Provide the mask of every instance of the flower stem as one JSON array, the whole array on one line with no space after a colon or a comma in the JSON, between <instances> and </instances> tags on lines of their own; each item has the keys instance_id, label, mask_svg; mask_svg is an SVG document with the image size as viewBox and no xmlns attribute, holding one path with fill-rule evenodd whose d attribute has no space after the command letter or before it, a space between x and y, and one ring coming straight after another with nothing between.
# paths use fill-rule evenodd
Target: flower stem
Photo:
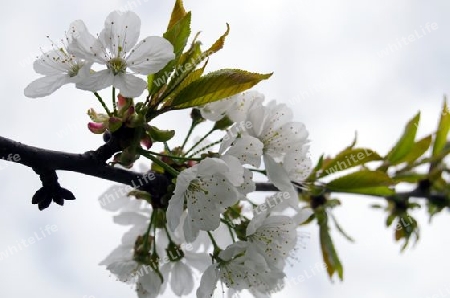
<instances>
[{"instance_id":1,"label":"flower stem","mask_svg":"<svg viewBox=\"0 0 450 298\"><path fill-rule=\"evenodd\" d=\"M167 157L172 159L187 160L201 161L203 159L199 158L195 158L185 157L177 156L169 154L163 154L152 151L146 151L149 153L153 155L164 157Z\"/></svg>"},{"instance_id":2,"label":"flower stem","mask_svg":"<svg viewBox=\"0 0 450 298\"><path fill-rule=\"evenodd\" d=\"M157 164L173 176L176 177L178 176L179 172L173 168L171 166L160 160L154 156L150 152L146 151L141 148L139 150L138 148L138 153L149 159L153 162Z\"/></svg>"},{"instance_id":3,"label":"flower stem","mask_svg":"<svg viewBox=\"0 0 450 298\"><path fill-rule=\"evenodd\" d=\"M115 87L112 87L112 100L114 111L114 115L118 114L117 113L117 107L115 97L116 99L116 92Z\"/></svg>"},{"instance_id":4,"label":"flower stem","mask_svg":"<svg viewBox=\"0 0 450 298\"><path fill-rule=\"evenodd\" d=\"M203 147L199 149L193 153L188 156L188 158L190 158L194 156L204 150L209 148L213 146L221 143L223 139L221 139L217 141Z\"/></svg>"},{"instance_id":5,"label":"flower stem","mask_svg":"<svg viewBox=\"0 0 450 298\"><path fill-rule=\"evenodd\" d=\"M216 130L214 127L210 130L210 131L197 142L184 154L186 156L187 155L194 149L203 141ZM193 155L195 155L194 153Z\"/></svg>"},{"instance_id":6,"label":"flower stem","mask_svg":"<svg viewBox=\"0 0 450 298\"><path fill-rule=\"evenodd\" d=\"M181 147L181 151L182 151L186 144L193 131L197 124L195 121L192 121L191 125L187 134L185 138Z\"/></svg>"},{"instance_id":7,"label":"flower stem","mask_svg":"<svg viewBox=\"0 0 450 298\"><path fill-rule=\"evenodd\" d=\"M110 118L111 117L113 116L112 114L99 94L96 92L94 92L94 94L104 109Z\"/></svg>"},{"instance_id":8,"label":"flower stem","mask_svg":"<svg viewBox=\"0 0 450 298\"><path fill-rule=\"evenodd\" d=\"M145 252L148 252L148 240L152 225L153 225L153 223L155 215L155 210L152 210L150 221L146 232L144 236L144 246L143 248Z\"/></svg>"}]
</instances>

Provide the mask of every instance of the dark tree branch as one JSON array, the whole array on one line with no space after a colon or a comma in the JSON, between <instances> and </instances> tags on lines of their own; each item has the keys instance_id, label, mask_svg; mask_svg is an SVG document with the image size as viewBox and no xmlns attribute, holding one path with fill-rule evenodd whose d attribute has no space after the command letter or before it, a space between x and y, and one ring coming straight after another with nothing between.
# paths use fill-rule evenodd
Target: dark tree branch
<instances>
[{"instance_id":1,"label":"dark tree branch","mask_svg":"<svg viewBox=\"0 0 450 298\"><path fill-rule=\"evenodd\" d=\"M101 146L95 151L89 151L82 154L76 154L57 151L49 150L27 145L0 136L0 158L9 161L19 163L32 168L38 174L45 185L45 181L51 176L55 183L57 178L55 174L56 171L70 171L92 176L128 185L138 189L146 191L150 193L152 197L152 204L156 207L163 207L167 202L161 202L162 197L167 193L167 187L169 184L169 179L164 175L152 172L144 173L140 173L122 169L108 165L106 162L112 155L121 150L118 142L115 138L111 138L108 142Z\"/></svg>"}]
</instances>

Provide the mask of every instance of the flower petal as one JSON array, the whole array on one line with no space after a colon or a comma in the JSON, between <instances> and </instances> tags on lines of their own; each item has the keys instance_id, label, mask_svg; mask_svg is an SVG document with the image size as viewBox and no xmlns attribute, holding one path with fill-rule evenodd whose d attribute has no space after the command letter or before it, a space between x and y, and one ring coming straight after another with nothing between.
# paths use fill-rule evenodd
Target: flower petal
<instances>
[{"instance_id":1,"label":"flower petal","mask_svg":"<svg viewBox=\"0 0 450 298\"><path fill-rule=\"evenodd\" d=\"M142 79L135 76L131 74L122 74L114 76L114 87L118 88L119 89L121 94L126 97L137 97L141 95L146 88L147 87L147 83Z\"/></svg>"},{"instance_id":2,"label":"flower petal","mask_svg":"<svg viewBox=\"0 0 450 298\"><path fill-rule=\"evenodd\" d=\"M77 57L90 61L97 62L103 64L105 63L106 59L103 46L100 43L88 30L86 26L82 20L76 20L70 24L68 32L69 43L68 48L69 53L73 54Z\"/></svg>"},{"instance_id":3,"label":"flower petal","mask_svg":"<svg viewBox=\"0 0 450 298\"><path fill-rule=\"evenodd\" d=\"M109 49L114 57L124 57L125 53L129 52L137 42L140 34L141 21L138 15L131 11L122 12L118 11L112 11L107 17L105 21L105 27L99 35L99 40L103 43L105 47Z\"/></svg>"},{"instance_id":4,"label":"flower petal","mask_svg":"<svg viewBox=\"0 0 450 298\"><path fill-rule=\"evenodd\" d=\"M68 54L63 52L59 50L52 50L42 54L33 64L33 67L36 72L45 75L55 75L64 72L64 73L70 70L70 64L65 62L68 58Z\"/></svg>"},{"instance_id":5,"label":"flower petal","mask_svg":"<svg viewBox=\"0 0 450 298\"><path fill-rule=\"evenodd\" d=\"M219 274L216 268L217 266L218 265L214 264L207 268L203 275L200 282L200 285L196 292L197 298L208 298L212 297L213 294L215 289L216 289L216 285L219 278Z\"/></svg>"},{"instance_id":6,"label":"flower petal","mask_svg":"<svg viewBox=\"0 0 450 298\"><path fill-rule=\"evenodd\" d=\"M174 50L172 44L164 38L156 36L149 36L144 39L138 43L126 60L129 68L135 72L145 75L155 73L162 69L169 61L173 60L175 56L173 50Z\"/></svg>"},{"instance_id":7,"label":"flower petal","mask_svg":"<svg viewBox=\"0 0 450 298\"><path fill-rule=\"evenodd\" d=\"M108 87L112 85L114 81L114 77L113 73L109 69L105 69L94 73L90 75L76 84L76 87L79 89L86 90L94 92Z\"/></svg>"},{"instance_id":8,"label":"flower petal","mask_svg":"<svg viewBox=\"0 0 450 298\"><path fill-rule=\"evenodd\" d=\"M28 97L35 98L48 96L58 89L63 85L69 83L69 76L63 73L56 75L48 76L39 78L32 82L26 87L24 91L24 95Z\"/></svg>"},{"instance_id":9,"label":"flower petal","mask_svg":"<svg viewBox=\"0 0 450 298\"><path fill-rule=\"evenodd\" d=\"M172 271L171 278L171 288L174 293L178 296L187 295L192 292L194 286L193 273L190 267L180 261L174 263Z\"/></svg>"},{"instance_id":10,"label":"flower petal","mask_svg":"<svg viewBox=\"0 0 450 298\"><path fill-rule=\"evenodd\" d=\"M245 135L240 138L238 138L230 148L227 153L232 155L238 158L242 164L249 164L253 166L258 168L261 164L261 157L263 153L263 149L264 145L260 140L254 137L247 135Z\"/></svg>"}]
</instances>

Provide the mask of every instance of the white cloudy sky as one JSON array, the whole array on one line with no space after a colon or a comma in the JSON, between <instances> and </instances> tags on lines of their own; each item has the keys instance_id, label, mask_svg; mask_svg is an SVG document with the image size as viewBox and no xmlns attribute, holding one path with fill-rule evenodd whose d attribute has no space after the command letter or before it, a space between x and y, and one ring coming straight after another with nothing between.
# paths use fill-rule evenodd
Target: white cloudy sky
<instances>
[{"instance_id":1,"label":"white cloudy sky","mask_svg":"<svg viewBox=\"0 0 450 298\"><path fill-rule=\"evenodd\" d=\"M422 111L422 122L418 132L422 137L435 127L443 96L450 89L449 51L450 22L448 18L450 3L446 1L343 1L321 0L311 1L185 0L185 6L193 12L193 31L202 31L202 41L209 45L225 30L227 21L232 27L225 49L210 60L209 69L241 68L259 72L274 72L273 78L257 86L269 98L288 103L294 109L296 120L304 122L310 132L312 158L316 159L322 153L335 153L350 142L356 129L359 134L359 143L385 154L401 132L404 123L418 111ZM0 252L50 225L57 225L57 232L0 262L0 297L126 298L135 296L132 290L112 278L104 268L97 265L119 242L122 230L113 225L111 215L101 210L96 198L112 183L71 173L60 173L60 183L74 192L78 199L62 208L54 205L43 213L30 203L31 197L40 186L38 177L28 168L2 162L0 172L1 190L0 224L2 233ZM33 145L58 150L81 152L96 148L102 140L85 129L87 120L86 109L98 106L94 97L89 93L65 87L47 98L33 100L23 97L23 88L37 76L32 70L32 59L49 45L46 34L58 41L72 20L83 19L92 32L100 32L107 13L127 5L126 1L108 0L88 1L25 0L4 2L0 14L2 22L0 29L3 83L0 87L3 102L0 123L0 135ZM345 281L332 284L324 272L311 273L311 267L321 262L316 228L304 230L311 235L287 274L290 279L306 273L312 276L300 284L289 286L279 297L288 294L298 297L431 297L435 295L450 296L450 288L445 270L450 264L448 253L450 238L447 228L450 222L448 213L438 215L430 226L424 210L416 212L422 228L422 239L416 247L400 254L400 246L393 241L392 231L385 229L383 213L368 209L368 205L375 201L364 197L353 196L343 198L343 206L336 211L337 218L357 242L352 245L336 234L336 244L345 267ZM142 17L142 35L159 35L164 31L173 1L141 0L141 5L133 9ZM185 113L176 118L165 118L159 126L176 129L185 128L189 121ZM380 57L380 52L417 31L420 37L399 49ZM423 34L426 25L434 23L435 29Z\"/></svg>"}]
</instances>

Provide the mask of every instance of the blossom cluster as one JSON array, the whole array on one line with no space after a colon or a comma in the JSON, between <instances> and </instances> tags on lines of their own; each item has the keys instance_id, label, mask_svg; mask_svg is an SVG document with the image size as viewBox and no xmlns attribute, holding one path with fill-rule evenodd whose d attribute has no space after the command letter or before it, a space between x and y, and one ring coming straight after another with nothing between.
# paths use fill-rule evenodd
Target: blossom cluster
<instances>
[{"instance_id":1,"label":"blossom cluster","mask_svg":"<svg viewBox=\"0 0 450 298\"><path fill-rule=\"evenodd\" d=\"M190 294L194 289L194 277L203 273L196 297L212 297L218 281L235 293L246 289L255 295L266 295L280 290L285 276L283 272L287 260L297 243L297 226L305 220L305 210L299 210L298 196L292 182L302 183L310 171L311 163L307 155L307 132L303 124L292 121L292 111L283 104L270 103L263 106L264 96L256 91L248 91L202 107L200 111L203 117L217 122L227 117L236 124L229 127L216 153L211 151L204 158L181 171L177 176L175 186L166 210L152 209L146 201L121 198L112 211L120 211L115 218L116 223L134 225L123 238L121 245L102 262L119 280L129 283L134 283L139 297L155 297L164 292L169 283L174 293L180 296ZM252 170L260 168L263 160L268 179L280 190L258 205L247 196L256 190ZM252 212L246 212L246 206L251 206ZM253 124L245 126L241 125L242 121Z\"/></svg>"}]
</instances>

